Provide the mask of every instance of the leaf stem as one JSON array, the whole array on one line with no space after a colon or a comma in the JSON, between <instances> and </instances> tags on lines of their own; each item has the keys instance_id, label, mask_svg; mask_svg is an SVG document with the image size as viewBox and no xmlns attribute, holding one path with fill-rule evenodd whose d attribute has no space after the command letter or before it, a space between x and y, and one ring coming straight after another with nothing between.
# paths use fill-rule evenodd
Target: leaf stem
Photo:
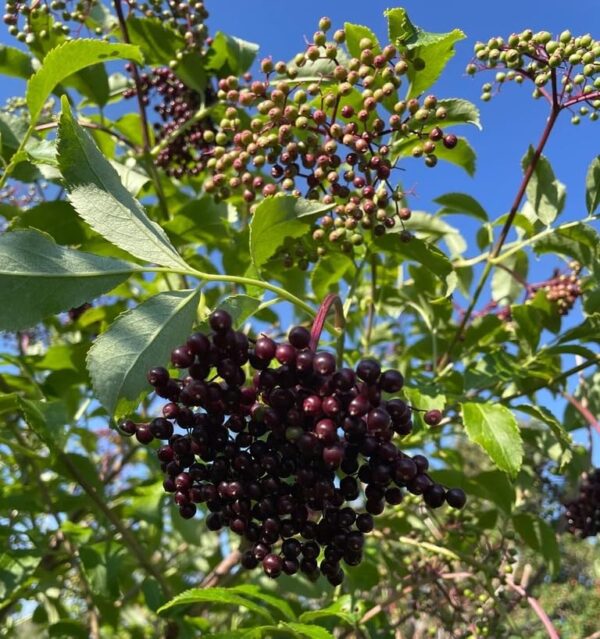
<instances>
[{"instance_id":1,"label":"leaf stem","mask_svg":"<svg viewBox=\"0 0 600 639\"><path fill-rule=\"evenodd\" d=\"M312 326L310 343L309 347L312 351L316 351L318 344L326 319L331 308L333 306L335 310L335 326L339 332L343 332L345 321L343 308L341 300L337 294L328 294L323 301L318 311Z\"/></svg>"}]
</instances>

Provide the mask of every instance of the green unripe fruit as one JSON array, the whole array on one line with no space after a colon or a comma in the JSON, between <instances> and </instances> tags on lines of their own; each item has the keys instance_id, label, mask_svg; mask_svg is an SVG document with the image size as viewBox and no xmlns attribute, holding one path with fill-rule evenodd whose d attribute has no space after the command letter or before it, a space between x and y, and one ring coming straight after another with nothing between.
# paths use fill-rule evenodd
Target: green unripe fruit
<instances>
[{"instance_id":1,"label":"green unripe fruit","mask_svg":"<svg viewBox=\"0 0 600 639\"><path fill-rule=\"evenodd\" d=\"M571 119L571 123L574 125L579 125L581 120L580 121L580 117L578 115L574 115Z\"/></svg>"},{"instance_id":2,"label":"green unripe fruit","mask_svg":"<svg viewBox=\"0 0 600 639\"><path fill-rule=\"evenodd\" d=\"M362 52L366 49L371 49L373 44L370 38L364 37L366 38L361 38L359 42L359 48Z\"/></svg>"},{"instance_id":3,"label":"green unripe fruit","mask_svg":"<svg viewBox=\"0 0 600 639\"><path fill-rule=\"evenodd\" d=\"M313 41L316 46L324 46L326 42L326 34L322 31L318 31L314 33L313 37Z\"/></svg>"},{"instance_id":4,"label":"green unripe fruit","mask_svg":"<svg viewBox=\"0 0 600 639\"><path fill-rule=\"evenodd\" d=\"M340 29L334 32L333 39L334 41L339 44L344 42L345 40L345 31L342 29Z\"/></svg>"},{"instance_id":5,"label":"green unripe fruit","mask_svg":"<svg viewBox=\"0 0 600 639\"><path fill-rule=\"evenodd\" d=\"M484 102L490 101L492 96L491 97L491 93L487 92L485 92L481 94L480 99Z\"/></svg>"},{"instance_id":6,"label":"green unripe fruit","mask_svg":"<svg viewBox=\"0 0 600 639\"><path fill-rule=\"evenodd\" d=\"M546 43L546 51L550 54L554 53L555 52L560 48L560 44L556 41L555 40L551 40Z\"/></svg>"},{"instance_id":7,"label":"green unripe fruit","mask_svg":"<svg viewBox=\"0 0 600 639\"><path fill-rule=\"evenodd\" d=\"M328 31L331 27L331 19L328 17L322 17L319 21L318 25L320 30L324 31Z\"/></svg>"},{"instance_id":8,"label":"green unripe fruit","mask_svg":"<svg viewBox=\"0 0 600 639\"><path fill-rule=\"evenodd\" d=\"M536 33L533 39L535 43L541 44L545 44L549 42L552 38L552 36L549 32L545 31L541 31L537 33Z\"/></svg>"},{"instance_id":9,"label":"green unripe fruit","mask_svg":"<svg viewBox=\"0 0 600 639\"><path fill-rule=\"evenodd\" d=\"M476 65L471 63L472 64L467 65L466 69L466 73L469 75L473 75L477 72L477 68Z\"/></svg>"}]
</instances>

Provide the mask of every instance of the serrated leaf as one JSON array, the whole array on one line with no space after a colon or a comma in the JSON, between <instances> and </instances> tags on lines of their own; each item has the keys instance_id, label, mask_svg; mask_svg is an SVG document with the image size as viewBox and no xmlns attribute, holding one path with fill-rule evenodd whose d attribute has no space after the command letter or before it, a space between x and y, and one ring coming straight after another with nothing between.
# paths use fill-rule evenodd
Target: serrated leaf
<instances>
[{"instance_id":1,"label":"serrated leaf","mask_svg":"<svg viewBox=\"0 0 600 639\"><path fill-rule=\"evenodd\" d=\"M4 45L0 45L0 74L26 79L30 77L33 72L33 67L31 57L24 52L16 48Z\"/></svg>"},{"instance_id":2,"label":"serrated leaf","mask_svg":"<svg viewBox=\"0 0 600 639\"><path fill-rule=\"evenodd\" d=\"M475 174L476 166L476 153L464 137L459 137L456 147L452 149L447 149L443 144L436 147L435 155L439 160L443 160L460 167L471 177Z\"/></svg>"},{"instance_id":3,"label":"serrated leaf","mask_svg":"<svg viewBox=\"0 0 600 639\"><path fill-rule=\"evenodd\" d=\"M548 425L550 429L563 449L563 454L561 464L563 465L569 462L572 457L571 449L573 444L572 436L566 430L553 414L546 407L542 406L524 404L512 407L518 411L524 413Z\"/></svg>"},{"instance_id":4,"label":"serrated leaf","mask_svg":"<svg viewBox=\"0 0 600 639\"><path fill-rule=\"evenodd\" d=\"M526 544L534 551L542 556L548 565L552 574L556 576L560 567L560 551L554 531L545 521L538 517L529 513L518 513L513 516L513 524L516 531Z\"/></svg>"},{"instance_id":5,"label":"serrated leaf","mask_svg":"<svg viewBox=\"0 0 600 639\"><path fill-rule=\"evenodd\" d=\"M207 603L231 605L244 608L251 611L274 624L273 616L262 606L247 598L235 593L226 588L214 587L215 588L195 589L191 589L183 592L176 596L167 603L158 609L158 614L163 614L171 610L176 607L200 603Z\"/></svg>"},{"instance_id":6,"label":"serrated leaf","mask_svg":"<svg viewBox=\"0 0 600 639\"><path fill-rule=\"evenodd\" d=\"M283 598L267 593L256 585L250 584L245 584L229 588L228 590L242 595L256 598L262 601L267 605L273 607L283 614L288 620L294 621L296 616L288 602Z\"/></svg>"},{"instance_id":7,"label":"serrated leaf","mask_svg":"<svg viewBox=\"0 0 600 639\"><path fill-rule=\"evenodd\" d=\"M387 252L399 263L406 260L412 260L424 266L443 282L445 289L444 296L450 295L455 288L457 283L456 274L448 258L439 248L416 237L407 242L402 241L397 233L389 232L381 237L375 239L374 243L378 248Z\"/></svg>"},{"instance_id":8,"label":"serrated leaf","mask_svg":"<svg viewBox=\"0 0 600 639\"><path fill-rule=\"evenodd\" d=\"M375 33L369 28L362 25L346 22L344 25L344 29L346 36L346 46L351 56L360 59L361 51L362 51L359 45L361 39L366 38L372 41L371 51L376 55L381 53L381 47Z\"/></svg>"},{"instance_id":9,"label":"serrated leaf","mask_svg":"<svg viewBox=\"0 0 600 639\"><path fill-rule=\"evenodd\" d=\"M540 156L527 186L526 192L528 200L540 221L546 225L550 225L561 212L564 207L566 191L565 187L556 179L550 163L544 156ZM523 171L527 170L532 160L534 152L531 146L522 161Z\"/></svg>"},{"instance_id":10,"label":"serrated leaf","mask_svg":"<svg viewBox=\"0 0 600 639\"><path fill-rule=\"evenodd\" d=\"M411 82L407 98L416 96L427 90L437 79L449 61L455 55L454 43L467 37L459 28L447 33L435 33L427 32L412 24L406 11L402 8L388 9L385 13L388 23L388 30L390 41L397 45L401 50L411 51L413 58L421 58L422 64L417 67L413 64L409 65L408 76Z\"/></svg>"},{"instance_id":11,"label":"serrated leaf","mask_svg":"<svg viewBox=\"0 0 600 639\"><path fill-rule=\"evenodd\" d=\"M540 239L535 243L534 248L535 252L539 254L552 253L565 256L576 260L583 266L592 267L597 256L600 250L600 235L589 225L581 223L565 228L557 228L549 235Z\"/></svg>"},{"instance_id":12,"label":"serrated leaf","mask_svg":"<svg viewBox=\"0 0 600 639\"><path fill-rule=\"evenodd\" d=\"M45 57L41 68L32 76L27 85L26 98L32 123L36 121L47 99L57 85L73 74L87 67L110 60L126 58L139 62L143 61L139 48L133 45L109 43L100 40L82 39L76 39L67 41L51 50Z\"/></svg>"},{"instance_id":13,"label":"serrated leaf","mask_svg":"<svg viewBox=\"0 0 600 639\"><path fill-rule=\"evenodd\" d=\"M600 156L598 156L591 162L586 175L586 208L589 215L594 214L600 205Z\"/></svg>"},{"instance_id":14,"label":"serrated leaf","mask_svg":"<svg viewBox=\"0 0 600 639\"><path fill-rule=\"evenodd\" d=\"M463 421L469 439L480 446L488 455L498 468L506 472L511 476L515 476L521 467L523 455L523 445L517 421L509 409L500 404L468 402L461 405Z\"/></svg>"},{"instance_id":15,"label":"serrated leaf","mask_svg":"<svg viewBox=\"0 0 600 639\"><path fill-rule=\"evenodd\" d=\"M319 626L291 622L285 623L281 622L280 627L287 628L293 631L295 636L307 637L310 639L334 639L334 636L327 630Z\"/></svg>"},{"instance_id":16,"label":"serrated leaf","mask_svg":"<svg viewBox=\"0 0 600 639\"><path fill-rule=\"evenodd\" d=\"M444 239L450 250L450 256L455 257L461 255L467 248L466 242L463 237L457 229L438 217L419 211L412 211L411 218L404 223L405 228L412 232L424 234L430 238L435 240Z\"/></svg>"},{"instance_id":17,"label":"serrated leaf","mask_svg":"<svg viewBox=\"0 0 600 639\"><path fill-rule=\"evenodd\" d=\"M343 595L329 606L305 612L300 616L299 621L303 623L312 622L319 619L332 616L340 618L349 624L354 624L358 621L358 616L353 610L353 605L352 598L348 595Z\"/></svg>"},{"instance_id":18,"label":"serrated leaf","mask_svg":"<svg viewBox=\"0 0 600 639\"><path fill-rule=\"evenodd\" d=\"M141 393L149 390L146 378L147 370L154 366L164 365L167 361L171 350L185 340L191 330L196 314L199 290L163 292L119 316L106 332L99 336L88 353L87 364L96 395L109 414L114 414L121 399L134 403Z\"/></svg>"},{"instance_id":19,"label":"serrated leaf","mask_svg":"<svg viewBox=\"0 0 600 639\"><path fill-rule=\"evenodd\" d=\"M213 40L207 58L206 69L217 71L220 77L224 77L228 75L241 75L249 69L254 61L259 48L258 45L233 36L228 35L218 30Z\"/></svg>"},{"instance_id":20,"label":"serrated leaf","mask_svg":"<svg viewBox=\"0 0 600 639\"><path fill-rule=\"evenodd\" d=\"M289 195L264 199L257 207L250 224L250 252L253 263L259 271L282 244L286 237L295 238L303 236L309 231L311 223L331 209L334 205L326 205L296 197Z\"/></svg>"},{"instance_id":21,"label":"serrated leaf","mask_svg":"<svg viewBox=\"0 0 600 639\"><path fill-rule=\"evenodd\" d=\"M98 256L59 246L44 234L31 230L19 230L0 236L0 330L17 330L30 327L52 314L78 306L114 288L137 270L136 266L120 260Z\"/></svg>"},{"instance_id":22,"label":"serrated leaf","mask_svg":"<svg viewBox=\"0 0 600 639\"><path fill-rule=\"evenodd\" d=\"M67 102L64 98L59 127L58 156L59 164L71 202L78 213L92 228L110 242L139 259L164 266L181 267L185 265L161 227L149 219L141 205L124 186L116 171L98 149L89 135L74 119Z\"/></svg>"},{"instance_id":23,"label":"serrated leaf","mask_svg":"<svg viewBox=\"0 0 600 639\"><path fill-rule=\"evenodd\" d=\"M468 215L487 223L488 216L485 210L477 200L468 194L460 193L447 193L433 200L444 208L437 212L439 215L450 214L464 214Z\"/></svg>"}]
</instances>

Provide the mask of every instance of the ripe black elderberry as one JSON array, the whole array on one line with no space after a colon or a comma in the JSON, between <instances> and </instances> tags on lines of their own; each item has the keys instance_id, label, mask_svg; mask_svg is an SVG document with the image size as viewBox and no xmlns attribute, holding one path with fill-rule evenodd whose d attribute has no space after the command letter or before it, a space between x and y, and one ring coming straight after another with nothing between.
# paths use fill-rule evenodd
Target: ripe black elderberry
<instances>
[{"instance_id":1,"label":"ripe black elderberry","mask_svg":"<svg viewBox=\"0 0 600 639\"><path fill-rule=\"evenodd\" d=\"M321 572L333 586L342 582L345 566L360 564L365 534L374 529L373 517L402 502L405 490L423 497L425 503L435 509L445 502L456 509L465 506L465 492L436 484L427 474L428 462L423 455L408 456L392 440L394 434L404 436L412 430L411 410L403 400L385 395L399 392L405 378L396 370L383 371L375 359L363 359L354 370L338 367L332 353L310 350L311 334L305 327L292 327L284 344L261 334L252 345L247 336L233 329L231 316L221 309L209 316L211 335L193 334L171 353L171 363L183 372L179 378L171 377L168 370L158 365L148 372L148 379L158 396L167 398L160 417L139 425L130 420L121 423L121 431L144 444L160 439L157 456L165 475L164 490L172 495L183 519L193 518L200 503L209 511L205 519L208 530L217 531L226 527L252 545L242 556L241 565L251 570L260 563L268 577L301 572L314 581ZM247 382L243 367L248 363L256 372ZM363 496L364 509L354 502Z\"/></svg>"},{"instance_id":2,"label":"ripe black elderberry","mask_svg":"<svg viewBox=\"0 0 600 639\"><path fill-rule=\"evenodd\" d=\"M600 531L600 469L595 469L591 473L583 475L579 488L579 494L577 498L565 503L568 530L573 534L577 535L583 538L597 535Z\"/></svg>"}]
</instances>

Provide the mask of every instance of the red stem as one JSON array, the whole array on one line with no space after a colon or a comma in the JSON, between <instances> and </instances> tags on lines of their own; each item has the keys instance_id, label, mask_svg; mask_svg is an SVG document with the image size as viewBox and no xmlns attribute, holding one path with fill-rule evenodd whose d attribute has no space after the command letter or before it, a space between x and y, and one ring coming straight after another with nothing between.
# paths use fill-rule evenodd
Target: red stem
<instances>
[{"instance_id":1,"label":"red stem","mask_svg":"<svg viewBox=\"0 0 600 639\"><path fill-rule=\"evenodd\" d=\"M508 585L524 598L525 598L532 609L538 617L544 626L550 639L560 639L560 636L549 617L537 599L528 595L525 589L520 586L509 581Z\"/></svg>"},{"instance_id":2,"label":"red stem","mask_svg":"<svg viewBox=\"0 0 600 639\"><path fill-rule=\"evenodd\" d=\"M335 306L336 317L335 322L336 327L343 328L344 321L343 308L340 297L336 294L328 294L323 301L313 322L309 347L312 351L316 351L326 319L332 306Z\"/></svg>"}]
</instances>

